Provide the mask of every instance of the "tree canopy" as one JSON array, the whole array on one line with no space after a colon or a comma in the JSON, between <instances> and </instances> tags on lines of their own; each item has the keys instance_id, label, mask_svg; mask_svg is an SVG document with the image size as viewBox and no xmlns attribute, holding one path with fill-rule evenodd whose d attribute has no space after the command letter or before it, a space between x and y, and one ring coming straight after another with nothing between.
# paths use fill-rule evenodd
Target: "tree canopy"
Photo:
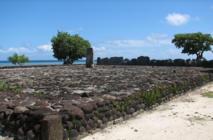
<instances>
[{"instance_id":1,"label":"tree canopy","mask_svg":"<svg viewBox=\"0 0 213 140\"><path fill-rule=\"evenodd\" d=\"M17 65L15 64L21 65L28 62L29 60L27 56L23 55L19 55L16 53L14 54L7 59L11 62L11 63Z\"/></svg>"},{"instance_id":2,"label":"tree canopy","mask_svg":"<svg viewBox=\"0 0 213 140\"><path fill-rule=\"evenodd\" d=\"M90 48L91 46L89 42L78 35L70 35L69 33L65 32L58 32L56 36L55 36L51 39L53 52L54 54L53 56L59 60L61 60L65 63L63 64L71 64L76 60L81 59L79 58L85 57L87 48Z\"/></svg>"},{"instance_id":3,"label":"tree canopy","mask_svg":"<svg viewBox=\"0 0 213 140\"><path fill-rule=\"evenodd\" d=\"M179 34L177 34L175 35L173 41L172 39L172 43L174 43L177 48L182 48L182 53L185 53L189 55L196 55L197 57L197 61L202 61L200 60L204 59L203 54L205 51L211 51L211 45L213 45L213 39L211 35L209 34L204 34L199 32L197 33Z\"/></svg>"}]
</instances>

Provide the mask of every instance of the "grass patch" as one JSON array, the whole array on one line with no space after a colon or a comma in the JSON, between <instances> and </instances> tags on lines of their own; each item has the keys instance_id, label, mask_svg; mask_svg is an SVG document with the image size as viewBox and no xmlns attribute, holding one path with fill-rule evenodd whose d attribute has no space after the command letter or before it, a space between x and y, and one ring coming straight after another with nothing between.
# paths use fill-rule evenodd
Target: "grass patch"
<instances>
[{"instance_id":1,"label":"grass patch","mask_svg":"<svg viewBox=\"0 0 213 140\"><path fill-rule=\"evenodd\" d=\"M5 83L7 82L1 81L0 82L0 91L5 91L9 88L8 84Z\"/></svg>"},{"instance_id":2,"label":"grass patch","mask_svg":"<svg viewBox=\"0 0 213 140\"><path fill-rule=\"evenodd\" d=\"M40 91L36 91L38 92L33 92L33 95L37 97L43 97L45 95L44 92Z\"/></svg>"},{"instance_id":3,"label":"grass patch","mask_svg":"<svg viewBox=\"0 0 213 140\"><path fill-rule=\"evenodd\" d=\"M21 93L22 89L19 85L11 85L3 81L0 81L0 92L8 92Z\"/></svg>"},{"instance_id":4,"label":"grass patch","mask_svg":"<svg viewBox=\"0 0 213 140\"><path fill-rule=\"evenodd\" d=\"M203 97L213 98L213 92L211 91L212 92L207 92L201 95L205 96Z\"/></svg>"},{"instance_id":5,"label":"grass patch","mask_svg":"<svg viewBox=\"0 0 213 140\"><path fill-rule=\"evenodd\" d=\"M161 96L160 93L161 92L157 89L155 89L155 90L143 93L143 98L145 105L149 107L153 105L159 101Z\"/></svg>"}]
</instances>

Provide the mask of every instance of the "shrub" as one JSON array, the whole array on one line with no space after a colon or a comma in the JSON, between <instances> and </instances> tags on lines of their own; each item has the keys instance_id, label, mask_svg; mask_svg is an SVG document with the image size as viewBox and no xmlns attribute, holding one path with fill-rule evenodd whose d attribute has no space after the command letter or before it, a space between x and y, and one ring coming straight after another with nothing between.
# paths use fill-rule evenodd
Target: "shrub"
<instances>
[{"instance_id":1,"label":"shrub","mask_svg":"<svg viewBox=\"0 0 213 140\"><path fill-rule=\"evenodd\" d=\"M156 89L157 90L150 91L143 93L142 98L143 96L143 100L146 106L149 107L153 105L159 101L161 96L160 92Z\"/></svg>"},{"instance_id":2,"label":"shrub","mask_svg":"<svg viewBox=\"0 0 213 140\"><path fill-rule=\"evenodd\" d=\"M27 56L23 55L18 55L16 52L15 54L9 57L8 60L13 64L18 65L16 64L21 65L28 62L29 60Z\"/></svg>"}]
</instances>

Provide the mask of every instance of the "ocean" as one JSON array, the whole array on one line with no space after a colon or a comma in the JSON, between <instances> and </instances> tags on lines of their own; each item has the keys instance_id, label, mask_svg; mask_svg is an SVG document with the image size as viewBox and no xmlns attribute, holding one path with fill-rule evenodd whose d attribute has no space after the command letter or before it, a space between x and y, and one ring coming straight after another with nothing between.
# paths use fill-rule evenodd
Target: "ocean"
<instances>
[{"instance_id":1,"label":"ocean","mask_svg":"<svg viewBox=\"0 0 213 140\"><path fill-rule=\"evenodd\" d=\"M62 61L52 60L31 60L33 61L29 61L28 63L23 64L23 66L32 65L61 65L64 63ZM15 65L8 61L0 61L0 67L9 66L15 66ZM78 60L73 63L75 64L84 64L87 62L84 60Z\"/></svg>"}]
</instances>

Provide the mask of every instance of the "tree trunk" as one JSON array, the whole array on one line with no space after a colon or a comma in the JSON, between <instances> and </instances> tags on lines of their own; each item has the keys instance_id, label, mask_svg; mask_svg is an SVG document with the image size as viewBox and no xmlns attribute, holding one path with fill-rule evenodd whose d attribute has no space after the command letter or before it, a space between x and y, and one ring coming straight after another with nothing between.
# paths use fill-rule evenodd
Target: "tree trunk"
<instances>
[{"instance_id":1,"label":"tree trunk","mask_svg":"<svg viewBox=\"0 0 213 140\"><path fill-rule=\"evenodd\" d=\"M64 65L69 65L73 64L73 60L69 58L65 58L67 59L64 59Z\"/></svg>"},{"instance_id":2,"label":"tree trunk","mask_svg":"<svg viewBox=\"0 0 213 140\"><path fill-rule=\"evenodd\" d=\"M201 62L203 58L203 52L199 52L195 55L197 55L196 61L199 62Z\"/></svg>"}]
</instances>

